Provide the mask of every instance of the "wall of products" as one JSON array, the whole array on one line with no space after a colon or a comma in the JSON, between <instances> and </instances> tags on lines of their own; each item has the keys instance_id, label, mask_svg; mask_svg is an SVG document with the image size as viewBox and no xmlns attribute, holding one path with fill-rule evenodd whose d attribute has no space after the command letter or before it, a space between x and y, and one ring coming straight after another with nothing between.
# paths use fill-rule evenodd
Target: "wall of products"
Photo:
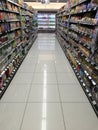
<instances>
[{"instance_id":1,"label":"wall of products","mask_svg":"<svg viewBox=\"0 0 98 130\"><path fill-rule=\"evenodd\" d=\"M56 24L55 17L55 13L48 13L42 12L44 13L38 13L37 17L38 21L38 30L41 31L46 31L44 32L48 31L46 32L51 31L55 31L55 22Z\"/></svg>"},{"instance_id":2,"label":"wall of products","mask_svg":"<svg viewBox=\"0 0 98 130\"><path fill-rule=\"evenodd\" d=\"M33 9L31 7L25 8L21 6L16 3L12 2L8 0L1 0L0 3L0 99L7 88L12 79L16 72L26 55L29 49L33 43L37 35L37 24L34 24L38 21L35 21L35 16L36 16Z\"/></svg>"},{"instance_id":3,"label":"wall of products","mask_svg":"<svg viewBox=\"0 0 98 130\"><path fill-rule=\"evenodd\" d=\"M81 85L87 96L97 115L98 117L98 1L96 0L71 0L67 2L67 5L62 7L58 12L56 16L57 37L66 55L70 62L71 66L72 66L75 73L81 84Z\"/></svg>"}]
</instances>

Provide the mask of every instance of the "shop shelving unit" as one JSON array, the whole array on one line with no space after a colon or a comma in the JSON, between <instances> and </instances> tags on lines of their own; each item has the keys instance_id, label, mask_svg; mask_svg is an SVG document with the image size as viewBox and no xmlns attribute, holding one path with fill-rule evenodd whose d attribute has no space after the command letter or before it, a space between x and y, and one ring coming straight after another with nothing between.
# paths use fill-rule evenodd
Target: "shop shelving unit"
<instances>
[{"instance_id":1,"label":"shop shelving unit","mask_svg":"<svg viewBox=\"0 0 98 130\"><path fill-rule=\"evenodd\" d=\"M9 0L1 0L0 3L0 98L1 98L14 76L22 62L28 52L34 41L37 36L37 26L35 27L35 24L34 26L33 21L35 14L33 10L26 9L14 2ZM35 31L33 28L36 28Z\"/></svg>"},{"instance_id":2,"label":"shop shelving unit","mask_svg":"<svg viewBox=\"0 0 98 130\"><path fill-rule=\"evenodd\" d=\"M92 2L92 0L77 0L77 2L73 0L72 2L68 1L66 6L62 7L56 15L56 25L57 29L56 33L60 44L64 51L79 81L92 106L98 117L98 2Z\"/></svg>"}]
</instances>

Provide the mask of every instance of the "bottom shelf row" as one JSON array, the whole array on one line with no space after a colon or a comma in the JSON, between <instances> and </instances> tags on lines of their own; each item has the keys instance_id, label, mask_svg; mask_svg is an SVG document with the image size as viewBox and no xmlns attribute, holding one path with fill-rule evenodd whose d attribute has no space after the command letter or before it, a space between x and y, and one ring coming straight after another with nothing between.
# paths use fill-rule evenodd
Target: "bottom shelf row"
<instances>
[{"instance_id":1,"label":"bottom shelf row","mask_svg":"<svg viewBox=\"0 0 98 130\"><path fill-rule=\"evenodd\" d=\"M12 61L6 68L2 73L0 76L0 100L1 98L8 87L15 74L20 66L22 62L26 56L28 52L31 47L37 36L38 35L36 35L32 37L32 39L31 43L27 45L27 47L22 50L22 51L17 54L17 55Z\"/></svg>"}]
</instances>

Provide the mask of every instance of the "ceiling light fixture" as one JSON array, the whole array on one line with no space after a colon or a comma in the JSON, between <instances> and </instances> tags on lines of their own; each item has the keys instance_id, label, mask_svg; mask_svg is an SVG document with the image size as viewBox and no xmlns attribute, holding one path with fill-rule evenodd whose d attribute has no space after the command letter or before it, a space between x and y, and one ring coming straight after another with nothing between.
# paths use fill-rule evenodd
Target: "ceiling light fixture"
<instances>
[{"instance_id":1,"label":"ceiling light fixture","mask_svg":"<svg viewBox=\"0 0 98 130\"><path fill-rule=\"evenodd\" d=\"M41 0L41 3L44 4L49 4L50 2L50 0Z\"/></svg>"}]
</instances>

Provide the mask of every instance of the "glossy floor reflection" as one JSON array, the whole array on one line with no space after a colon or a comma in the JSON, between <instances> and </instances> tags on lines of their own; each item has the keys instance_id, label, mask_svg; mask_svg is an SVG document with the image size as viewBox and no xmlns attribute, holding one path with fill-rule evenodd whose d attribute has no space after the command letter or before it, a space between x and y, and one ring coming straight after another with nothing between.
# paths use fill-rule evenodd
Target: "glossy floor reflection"
<instances>
[{"instance_id":1,"label":"glossy floor reflection","mask_svg":"<svg viewBox=\"0 0 98 130\"><path fill-rule=\"evenodd\" d=\"M55 36L55 34L38 34L38 37L33 45L14 78L6 92L0 102L0 130L98 130L98 120L91 106L80 85L74 73L58 42Z\"/></svg>"}]
</instances>

